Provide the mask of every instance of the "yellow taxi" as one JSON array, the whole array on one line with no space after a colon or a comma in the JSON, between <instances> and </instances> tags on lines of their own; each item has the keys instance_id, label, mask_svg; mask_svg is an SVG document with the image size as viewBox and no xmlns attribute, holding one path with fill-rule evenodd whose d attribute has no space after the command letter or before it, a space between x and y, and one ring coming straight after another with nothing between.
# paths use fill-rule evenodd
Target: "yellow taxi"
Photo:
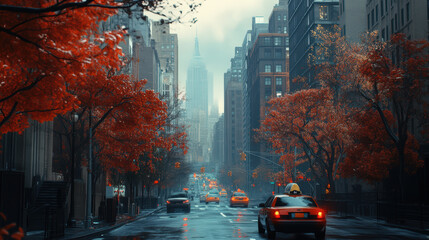
<instances>
[{"instance_id":1,"label":"yellow taxi","mask_svg":"<svg viewBox=\"0 0 429 240\"><path fill-rule=\"evenodd\" d=\"M222 197L226 197L227 195L227 191L224 189L222 189L219 193L220 196Z\"/></svg>"},{"instance_id":2,"label":"yellow taxi","mask_svg":"<svg viewBox=\"0 0 429 240\"><path fill-rule=\"evenodd\" d=\"M206 196L205 203L206 201L206 205L207 204L211 202L215 202L215 203L219 204L220 198L219 200L219 195L216 193L208 193Z\"/></svg>"},{"instance_id":3,"label":"yellow taxi","mask_svg":"<svg viewBox=\"0 0 429 240\"><path fill-rule=\"evenodd\" d=\"M239 206L248 207L249 201L249 199L246 194L242 191L234 191L230 199L230 207L237 206Z\"/></svg>"},{"instance_id":4,"label":"yellow taxi","mask_svg":"<svg viewBox=\"0 0 429 240\"><path fill-rule=\"evenodd\" d=\"M310 196L301 194L299 186L295 183L291 183L286 186L284 194L278 195L274 195L268 198L266 202L259 204L260 210L258 214L258 232L262 234L266 231L269 239L275 239L276 232L295 233L314 233L317 240L325 240L326 222L325 211L319 207L314 199Z\"/></svg>"}]
</instances>

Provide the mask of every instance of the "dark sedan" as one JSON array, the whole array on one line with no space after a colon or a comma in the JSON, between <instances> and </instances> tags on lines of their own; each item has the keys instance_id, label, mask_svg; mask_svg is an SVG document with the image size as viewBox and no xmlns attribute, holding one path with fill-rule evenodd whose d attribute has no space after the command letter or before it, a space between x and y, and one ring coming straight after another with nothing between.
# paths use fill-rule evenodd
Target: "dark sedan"
<instances>
[{"instance_id":1,"label":"dark sedan","mask_svg":"<svg viewBox=\"0 0 429 240\"><path fill-rule=\"evenodd\" d=\"M168 198L166 202L167 204L167 213L173 212L174 210L178 209L182 209L186 212L189 213L191 208L190 203L190 201L186 192L178 192L174 193Z\"/></svg>"}]
</instances>

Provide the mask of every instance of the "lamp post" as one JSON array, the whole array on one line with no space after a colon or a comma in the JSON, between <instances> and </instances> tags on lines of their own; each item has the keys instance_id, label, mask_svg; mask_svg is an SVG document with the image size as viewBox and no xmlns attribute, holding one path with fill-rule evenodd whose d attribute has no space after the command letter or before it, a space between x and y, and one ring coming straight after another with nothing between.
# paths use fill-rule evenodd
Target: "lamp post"
<instances>
[{"instance_id":1,"label":"lamp post","mask_svg":"<svg viewBox=\"0 0 429 240\"><path fill-rule=\"evenodd\" d=\"M84 226L88 229L91 225L92 211L92 161L92 127L91 125L92 115L90 110L89 119L89 157L87 173L87 207L86 214L87 212L86 221L86 226Z\"/></svg>"},{"instance_id":2,"label":"lamp post","mask_svg":"<svg viewBox=\"0 0 429 240\"><path fill-rule=\"evenodd\" d=\"M72 129L71 148L71 193L70 212L67 225L70 226L74 226L74 182L75 176L74 172L75 168L75 152L74 154L75 148L75 124L78 120L79 119L79 115L75 112L73 110L72 117Z\"/></svg>"}]
</instances>

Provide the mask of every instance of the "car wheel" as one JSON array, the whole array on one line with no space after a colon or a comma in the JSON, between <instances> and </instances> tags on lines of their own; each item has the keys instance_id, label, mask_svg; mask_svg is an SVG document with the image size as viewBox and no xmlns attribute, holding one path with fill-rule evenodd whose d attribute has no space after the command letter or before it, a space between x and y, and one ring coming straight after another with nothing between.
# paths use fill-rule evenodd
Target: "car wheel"
<instances>
[{"instance_id":1,"label":"car wheel","mask_svg":"<svg viewBox=\"0 0 429 240\"><path fill-rule=\"evenodd\" d=\"M266 225L267 235L268 239L275 239L276 233L275 231L272 231L268 222L268 220L266 221Z\"/></svg>"},{"instance_id":2,"label":"car wheel","mask_svg":"<svg viewBox=\"0 0 429 240\"><path fill-rule=\"evenodd\" d=\"M316 240L325 240L325 229L324 231L320 231L315 233Z\"/></svg>"},{"instance_id":3,"label":"car wheel","mask_svg":"<svg viewBox=\"0 0 429 240\"><path fill-rule=\"evenodd\" d=\"M265 230L260 222L260 219L258 215L258 233L262 234L265 233Z\"/></svg>"}]
</instances>

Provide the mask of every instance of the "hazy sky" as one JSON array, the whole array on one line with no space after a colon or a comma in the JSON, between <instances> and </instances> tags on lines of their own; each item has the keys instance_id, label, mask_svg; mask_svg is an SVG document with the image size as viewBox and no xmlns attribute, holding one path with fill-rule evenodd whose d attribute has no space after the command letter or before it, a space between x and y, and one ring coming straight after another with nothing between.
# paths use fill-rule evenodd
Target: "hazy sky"
<instances>
[{"instance_id":1,"label":"hazy sky","mask_svg":"<svg viewBox=\"0 0 429 240\"><path fill-rule=\"evenodd\" d=\"M191 26L188 24L172 24L171 31L178 34L179 48L179 83L181 92L185 92L188 65L193 54L194 50L194 41L197 30L200 48L200 52L206 64L208 71L213 73L214 77L214 100L219 103L219 111L223 113L223 75L230 66L230 60L234 55L234 48L242 44L246 31L251 29L252 16L264 16L266 23L274 6L279 0L206 0L194 16L198 19L197 23Z\"/></svg>"}]
</instances>

